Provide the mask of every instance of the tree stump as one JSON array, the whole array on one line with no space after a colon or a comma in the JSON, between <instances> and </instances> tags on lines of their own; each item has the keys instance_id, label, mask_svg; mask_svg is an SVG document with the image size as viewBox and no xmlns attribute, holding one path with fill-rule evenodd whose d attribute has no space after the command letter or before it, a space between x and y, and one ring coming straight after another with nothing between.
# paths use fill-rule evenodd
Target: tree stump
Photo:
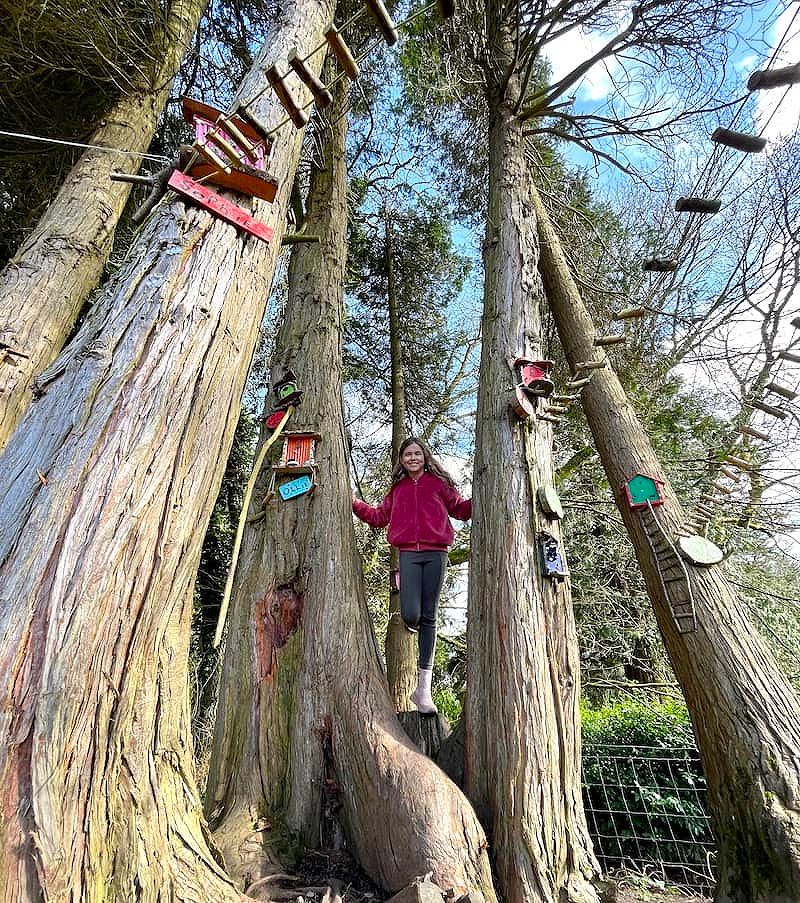
<instances>
[{"instance_id":1,"label":"tree stump","mask_svg":"<svg viewBox=\"0 0 800 903\"><path fill-rule=\"evenodd\" d=\"M452 734L449 723L443 715L428 715L415 711L398 712L398 717L403 728L408 736L419 748L422 753L436 762L443 744Z\"/></svg>"},{"instance_id":2,"label":"tree stump","mask_svg":"<svg viewBox=\"0 0 800 903\"><path fill-rule=\"evenodd\" d=\"M465 732L463 716L441 744L436 760L439 766L456 785L463 788L464 778L465 746Z\"/></svg>"}]
</instances>

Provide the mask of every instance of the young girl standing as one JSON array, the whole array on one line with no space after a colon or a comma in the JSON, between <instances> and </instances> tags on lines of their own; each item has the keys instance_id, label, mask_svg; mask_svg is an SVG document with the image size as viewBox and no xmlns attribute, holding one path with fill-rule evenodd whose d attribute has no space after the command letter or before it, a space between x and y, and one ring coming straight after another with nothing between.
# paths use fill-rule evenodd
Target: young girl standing
<instances>
[{"instance_id":1,"label":"young girl standing","mask_svg":"<svg viewBox=\"0 0 800 903\"><path fill-rule=\"evenodd\" d=\"M447 552L454 538L454 531L448 516L467 521L471 516L471 501L460 496L451 477L433 456L423 440L410 436L402 442L397 463L392 471L392 486L383 501L376 508L354 498L353 512L372 527L388 527L388 542L399 549L401 615L407 628L418 632L419 654L419 672L418 685L411 697L420 712L434 715L437 711L431 696L432 667L435 646L438 602L445 575Z\"/></svg>"}]
</instances>

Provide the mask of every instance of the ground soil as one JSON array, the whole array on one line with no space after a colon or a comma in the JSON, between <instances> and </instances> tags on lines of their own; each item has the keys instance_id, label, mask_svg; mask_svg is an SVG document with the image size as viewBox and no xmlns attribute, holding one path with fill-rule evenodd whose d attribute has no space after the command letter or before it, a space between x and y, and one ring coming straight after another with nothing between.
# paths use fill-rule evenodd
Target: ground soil
<instances>
[{"instance_id":1,"label":"ground soil","mask_svg":"<svg viewBox=\"0 0 800 903\"><path fill-rule=\"evenodd\" d=\"M296 877L296 881L284 881L269 888L273 893L278 890L273 899L287 900L291 903L320 903L324 898L326 888L333 887L341 896L343 903L385 903L387 896L368 880L345 850L320 852L310 851L298 864L293 873ZM674 889L663 889L641 877L635 876L603 881L599 887L602 903L711 903L711 898Z\"/></svg>"}]
</instances>

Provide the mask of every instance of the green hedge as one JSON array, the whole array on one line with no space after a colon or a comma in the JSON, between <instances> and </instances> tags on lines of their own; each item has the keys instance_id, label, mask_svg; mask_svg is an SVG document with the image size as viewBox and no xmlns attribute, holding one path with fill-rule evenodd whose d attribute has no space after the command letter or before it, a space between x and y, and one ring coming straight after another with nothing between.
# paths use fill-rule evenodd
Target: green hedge
<instances>
[{"instance_id":1,"label":"green hedge","mask_svg":"<svg viewBox=\"0 0 800 903\"><path fill-rule=\"evenodd\" d=\"M714 847L705 800L705 782L686 709L680 701L624 701L596 709L582 708L584 806L598 856L605 871L623 868L655 874L667 882L707 887L712 881L708 863Z\"/></svg>"}]
</instances>

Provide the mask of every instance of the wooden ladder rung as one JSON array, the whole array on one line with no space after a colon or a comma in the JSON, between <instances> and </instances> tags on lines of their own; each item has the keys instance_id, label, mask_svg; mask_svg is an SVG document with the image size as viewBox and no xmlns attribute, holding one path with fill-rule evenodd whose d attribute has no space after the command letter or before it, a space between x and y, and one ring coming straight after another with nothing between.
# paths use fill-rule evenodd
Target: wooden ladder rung
<instances>
[{"instance_id":1,"label":"wooden ladder rung","mask_svg":"<svg viewBox=\"0 0 800 903\"><path fill-rule=\"evenodd\" d=\"M767 141L762 137L739 132L720 127L714 130L711 136L711 140L718 143L746 153L757 153L762 151L766 147Z\"/></svg>"},{"instance_id":2,"label":"wooden ladder rung","mask_svg":"<svg viewBox=\"0 0 800 903\"><path fill-rule=\"evenodd\" d=\"M266 70L265 74L276 96L294 125L298 129L304 128L308 121L308 114L302 110L284 81L284 77L279 74L277 65L273 64Z\"/></svg>"},{"instance_id":3,"label":"wooden ladder rung","mask_svg":"<svg viewBox=\"0 0 800 903\"><path fill-rule=\"evenodd\" d=\"M741 470L749 470L752 466L752 462L746 460L731 454L726 456L725 461Z\"/></svg>"},{"instance_id":4,"label":"wooden ladder rung","mask_svg":"<svg viewBox=\"0 0 800 903\"><path fill-rule=\"evenodd\" d=\"M650 272L673 272L677 270L678 266L678 261L672 258L660 257L653 257L643 262L643 270Z\"/></svg>"},{"instance_id":5,"label":"wooden ladder rung","mask_svg":"<svg viewBox=\"0 0 800 903\"><path fill-rule=\"evenodd\" d=\"M771 405L760 400L754 400L750 402L752 407L780 419L786 419L787 413L784 409Z\"/></svg>"},{"instance_id":6,"label":"wooden ladder rung","mask_svg":"<svg viewBox=\"0 0 800 903\"><path fill-rule=\"evenodd\" d=\"M698 197L680 197L675 204L675 212L684 212L710 214L714 214L718 212L721 206L721 201L718 199L714 199Z\"/></svg>"},{"instance_id":7,"label":"wooden ladder rung","mask_svg":"<svg viewBox=\"0 0 800 903\"><path fill-rule=\"evenodd\" d=\"M768 441L770 438L769 434L748 425L739 426L739 432L743 435L755 438L764 441Z\"/></svg>"},{"instance_id":8,"label":"wooden ladder rung","mask_svg":"<svg viewBox=\"0 0 800 903\"><path fill-rule=\"evenodd\" d=\"M766 385L766 390L790 400L794 400L797 396L798 392L779 383L773 381Z\"/></svg>"},{"instance_id":9,"label":"wooden ladder rung","mask_svg":"<svg viewBox=\"0 0 800 903\"><path fill-rule=\"evenodd\" d=\"M388 12L382 0L364 0L367 6L375 19L379 29L382 33L388 46L393 46L397 41L399 36L394 22Z\"/></svg>"},{"instance_id":10,"label":"wooden ladder rung","mask_svg":"<svg viewBox=\"0 0 800 903\"><path fill-rule=\"evenodd\" d=\"M782 87L800 83L800 63L785 68L758 70L751 74L747 83L748 90L766 90L778 87Z\"/></svg>"},{"instance_id":11,"label":"wooden ladder rung","mask_svg":"<svg viewBox=\"0 0 800 903\"><path fill-rule=\"evenodd\" d=\"M349 78L354 81L358 79L360 75L360 70L353 56L337 28L332 24L329 29L325 31L324 36L342 68Z\"/></svg>"},{"instance_id":12,"label":"wooden ladder rung","mask_svg":"<svg viewBox=\"0 0 800 903\"><path fill-rule=\"evenodd\" d=\"M314 98L317 108L321 110L329 106L333 99L331 93L323 83L312 71L298 53L297 48L293 47L289 52L287 57L289 65L311 92Z\"/></svg>"},{"instance_id":13,"label":"wooden ladder rung","mask_svg":"<svg viewBox=\"0 0 800 903\"><path fill-rule=\"evenodd\" d=\"M207 143L203 142L196 142L192 147L214 167L218 170L227 174L232 173L232 168L214 149L209 147Z\"/></svg>"}]
</instances>

